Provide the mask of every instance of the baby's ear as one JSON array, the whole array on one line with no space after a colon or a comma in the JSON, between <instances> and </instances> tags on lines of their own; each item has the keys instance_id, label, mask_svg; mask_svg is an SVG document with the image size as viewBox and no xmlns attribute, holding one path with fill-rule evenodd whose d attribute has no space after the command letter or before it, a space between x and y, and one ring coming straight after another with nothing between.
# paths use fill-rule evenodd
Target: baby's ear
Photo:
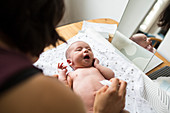
<instances>
[{"instance_id":1,"label":"baby's ear","mask_svg":"<svg viewBox=\"0 0 170 113\"><path fill-rule=\"evenodd\" d=\"M67 59L67 64L68 62L69 66L72 66L72 61L69 59Z\"/></svg>"}]
</instances>

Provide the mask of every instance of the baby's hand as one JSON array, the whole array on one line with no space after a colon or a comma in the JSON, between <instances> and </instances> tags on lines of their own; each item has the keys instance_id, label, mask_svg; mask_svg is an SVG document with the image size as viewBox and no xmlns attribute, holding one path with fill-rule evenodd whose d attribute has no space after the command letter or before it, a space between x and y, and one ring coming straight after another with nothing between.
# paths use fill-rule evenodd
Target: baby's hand
<instances>
[{"instance_id":1,"label":"baby's hand","mask_svg":"<svg viewBox=\"0 0 170 113\"><path fill-rule=\"evenodd\" d=\"M98 63L99 65L99 60L96 58L94 58L94 66L95 68Z\"/></svg>"},{"instance_id":2,"label":"baby's hand","mask_svg":"<svg viewBox=\"0 0 170 113\"><path fill-rule=\"evenodd\" d=\"M152 46L150 45L148 45L146 49L150 51L150 52L154 52L154 50Z\"/></svg>"},{"instance_id":3,"label":"baby's hand","mask_svg":"<svg viewBox=\"0 0 170 113\"><path fill-rule=\"evenodd\" d=\"M58 64L58 72L62 72L66 73L67 71L67 66L64 66L62 62L61 65L59 62Z\"/></svg>"},{"instance_id":4,"label":"baby's hand","mask_svg":"<svg viewBox=\"0 0 170 113\"><path fill-rule=\"evenodd\" d=\"M64 83L64 84L68 84L67 81L67 73L66 75L67 72L67 68L66 70L67 66L64 66L62 62L61 65L59 62L58 64L58 72L59 74L58 79Z\"/></svg>"}]
</instances>

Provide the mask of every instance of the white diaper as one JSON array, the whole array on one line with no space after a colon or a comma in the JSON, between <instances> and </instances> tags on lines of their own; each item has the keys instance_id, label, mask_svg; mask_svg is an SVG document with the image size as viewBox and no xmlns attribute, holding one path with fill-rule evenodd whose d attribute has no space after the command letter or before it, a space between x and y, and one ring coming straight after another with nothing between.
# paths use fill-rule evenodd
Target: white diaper
<instances>
[{"instance_id":1,"label":"white diaper","mask_svg":"<svg viewBox=\"0 0 170 113\"><path fill-rule=\"evenodd\" d=\"M103 85L105 85L110 86L111 84L112 83L108 80L103 80L99 82Z\"/></svg>"}]
</instances>

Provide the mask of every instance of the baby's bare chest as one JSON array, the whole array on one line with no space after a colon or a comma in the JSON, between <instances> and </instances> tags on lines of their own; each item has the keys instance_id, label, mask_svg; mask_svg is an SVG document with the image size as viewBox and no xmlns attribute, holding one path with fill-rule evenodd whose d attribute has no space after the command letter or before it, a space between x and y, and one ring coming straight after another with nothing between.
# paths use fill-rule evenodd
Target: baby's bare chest
<instances>
[{"instance_id":1,"label":"baby's bare chest","mask_svg":"<svg viewBox=\"0 0 170 113\"><path fill-rule=\"evenodd\" d=\"M94 99L96 91L97 91L103 86L100 82L100 81L105 79L101 73L100 72L100 71L95 68L89 68L91 69L87 69L77 70L75 74L74 72L73 79L73 88L74 92L80 96L83 100L83 101L87 107L88 111L89 110L93 108Z\"/></svg>"},{"instance_id":2,"label":"baby's bare chest","mask_svg":"<svg viewBox=\"0 0 170 113\"><path fill-rule=\"evenodd\" d=\"M89 68L91 69L86 69L78 70L74 73L73 80L73 88L76 92L78 89L78 92L84 92L82 93L86 92L87 94L87 90L89 92L94 92L101 88L102 86L102 84L100 84L100 81L105 79L98 69L94 68Z\"/></svg>"},{"instance_id":3,"label":"baby's bare chest","mask_svg":"<svg viewBox=\"0 0 170 113\"><path fill-rule=\"evenodd\" d=\"M75 71L72 77L73 77L74 80L78 79L79 80L87 80L85 79L92 80L97 80L101 78L105 78L103 76L98 69L91 67L93 68L88 68L80 69Z\"/></svg>"}]
</instances>

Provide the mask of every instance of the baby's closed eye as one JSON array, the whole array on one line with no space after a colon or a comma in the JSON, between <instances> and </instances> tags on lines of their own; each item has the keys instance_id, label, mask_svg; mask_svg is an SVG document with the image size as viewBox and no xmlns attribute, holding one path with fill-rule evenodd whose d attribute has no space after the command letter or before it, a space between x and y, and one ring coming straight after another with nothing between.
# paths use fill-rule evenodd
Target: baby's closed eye
<instances>
[{"instance_id":1,"label":"baby's closed eye","mask_svg":"<svg viewBox=\"0 0 170 113\"><path fill-rule=\"evenodd\" d=\"M80 48L76 48L76 51L81 51L83 49L79 47Z\"/></svg>"}]
</instances>

